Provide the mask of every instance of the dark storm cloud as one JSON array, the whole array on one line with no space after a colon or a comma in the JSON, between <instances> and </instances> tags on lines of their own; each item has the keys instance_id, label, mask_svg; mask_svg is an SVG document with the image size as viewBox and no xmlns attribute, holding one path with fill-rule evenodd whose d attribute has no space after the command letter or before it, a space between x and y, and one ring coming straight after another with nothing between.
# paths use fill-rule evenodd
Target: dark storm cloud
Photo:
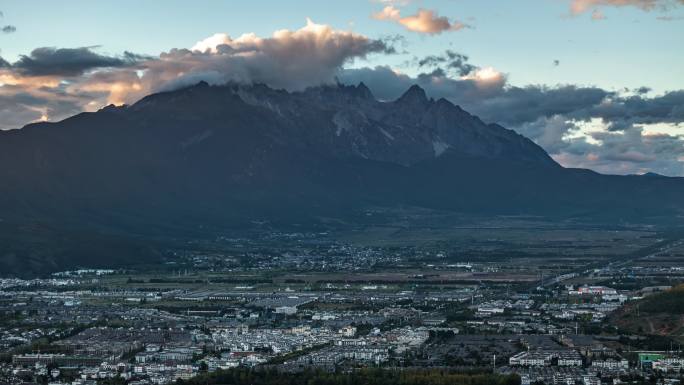
<instances>
[{"instance_id":1,"label":"dark storm cloud","mask_svg":"<svg viewBox=\"0 0 684 385\"><path fill-rule=\"evenodd\" d=\"M596 116L600 117L607 121L612 121L619 119L641 124L656 123L675 123L684 122L684 90L679 90L665 93L664 95L652 98L645 98L639 95L615 98L596 106L591 109L590 114Z\"/></svg>"},{"instance_id":2,"label":"dark storm cloud","mask_svg":"<svg viewBox=\"0 0 684 385\"><path fill-rule=\"evenodd\" d=\"M541 117L550 117L556 115L565 115L572 118L583 119L587 118L585 110L599 104L612 93L596 87L580 87L573 85L556 87L535 86L519 87L505 87L498 95L481 101L477 110L486 115L485 119L511 125L517 125L535 120ZM465 101L468 105L472 103Z\"/></svg>"},{"instance_id":3,"label":"dark storm cloud","mask_svg":"<svg viewBox=\"0 0 684 385\"><path fill-rule=\"evenodd\" d=\"M134 64L142 58L137 55L128 52L120 57L108 56L99 54L93 51L93 47L67 48L42 47L34 49L29 55L22 55L18 61L13 64L14 70L25 76L79 76L89 70L99 68L128 66Z\"/></svg>"},{"instance_id":4,"label":"dark storm cloud","mask_svg":"<svg viewBox=\"0 0 684 385\"><path fill-rule=\"evenodd\" d=\"M477 67L469 63L469 57L451 50L447 50L441 55L430 55L416 61L419 68L427 67L430 68L437 68L456 71L458 75L463 76L467 75L477 68Z\"/></svg>"},{"instance_id":5,"label":"dark storm cloud","mask_svg":"<svg viewBox=\"0 0 684 385\"><path fill-rule=\"evenodd\" d=\"M578 114L577 118L587 118L586 110L598 105L613 93L596 87L580 87L572 85L556 87L533 86L517 87L508 85L504 76L491 79L464 78L458 79L449 78L440 68L414 77L396 73L389 68L380 66L372 69L368 68L344 70L340 77L341 81L354 84L362 81L370 87L374 94L383 99L390 100L397 98L410 84L419 84L431 96L435 98L443 97L470 110L487 121L510 125L516 125L534 121L540 117L548 117L559 114L568 115Z\"/></svg>"},{"instance_id":6,"label":"dark storm cloud","mask_svg":"<svg viewBox=\"0 0 684 385\"><path fill-rule=\"evenodd\" d=\"M597 87L582 87L574 85L566 85L553 87L534 85L523 87L509 85L504 78L488 82L472 78L455 79L450 77L440 68L411 77L394 71L388 67L380 66L373 68L348 69L341 72L339 77L342 82L354 84L362 81L369 86L375 95L384 100L391 100L396 98L412 84L417 84L424 88L429 95L435 98L443 97L471 111L487 121L513 126L533 122L540 118L548 118L559 114L573 120L588 120L592 118L600 118L608 122L624 121L641 124L656 123L676 123L684 121L684 91L673 91L660 96L649 98L644 96L648 89L644 87L637 90L637 95L627 96Z\"/></svg>"},{"instance_id":7,"label":"dark storm cloud","mask_svg":"<svg viewBox=\"0 0 684 385\"><path fill-rule=\"evenodd\" d=\"M86 93L75 95L68 93L63 87L51 88L43 87L35 88L26 86L5 84L0 90L0 115L1 129L20 128L28 122L43 120L47 118L54 120L59 120L83 111L83 105L93 99Z\"/></svg>"},{"instance_id":8,"label":"dark storm cloud","mask_svg":"<svg viewBox=\"0 0 684 385\"><path fill-rule=\"evenodd\" d=\"M143 61L156 59L155 58L155 57L148 55L138 54L128 51L124 51L122 58L126 63L131 64L136 64Z\"/></svg>"}]
</instances>

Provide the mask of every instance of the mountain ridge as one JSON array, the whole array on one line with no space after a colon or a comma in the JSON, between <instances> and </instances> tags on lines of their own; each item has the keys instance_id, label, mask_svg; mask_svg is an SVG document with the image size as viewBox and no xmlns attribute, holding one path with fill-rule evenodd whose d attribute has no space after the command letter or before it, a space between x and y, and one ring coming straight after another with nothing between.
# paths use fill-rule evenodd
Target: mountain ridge
<instances>
[{"instance_id":1,"label":"mountain ridge","mask_svg":"<svg viewBox=\"0 0 684 385\"><path fill-rule=\"evenodd\" d=\"M185 229L195 226L248 226L252 220L267 220L284 225L295 223L320 223L320 217L335 218L353 224L367 207L394 207L411 206L476 215L536 215L604 221L627 220L679 223L684 209L684 178L650 178L606 175L561 167L538 145L514 131L495 124L487 124L444 99L430 100L419 87L413 87L395 101L378 101L364 84L321 86L298 92L271 89L263 84L211 86L203 82L191 87L149 95L129 106L108 106L94 113L83 113L56 123L34 123L22 129L0 133L0 196L0 218L19 227L45 224L56 230L92 231L136 239L136 247L145 247L145 240L173 223ZM25 240L26 233L10 229L0 241L0 264L17 243L51 240Z\"/></svg>"}]
</instances>

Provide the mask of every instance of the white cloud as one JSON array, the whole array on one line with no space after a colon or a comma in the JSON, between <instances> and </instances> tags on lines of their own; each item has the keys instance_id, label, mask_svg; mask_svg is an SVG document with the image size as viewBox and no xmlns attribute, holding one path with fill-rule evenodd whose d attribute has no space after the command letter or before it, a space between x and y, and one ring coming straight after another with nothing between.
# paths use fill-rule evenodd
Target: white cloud
<instances>
[{"instance_id":1,"label":"white cloud","mask_svg":"<svg viewBox=\"0 0 684 385\"><path fill-rule=\"evenodd\" d=\"M355 59L364 58L369 54L380 52L391 52L392 48L388 44L352 32L336 30L327 25L317 24L307 18L307 24L302 28L294 31L282 30L275 31L271 37L262 38L252 34L246 34L234 39L226 34L216 34L195 44L191 50L175 49L165 53L157 60L146 62L147 71L141 79L144 89L151 90L167 88L173 85L183 84L185 78L194 79L199 74L211 74L209 82L224 83L229 81L265 83L273 87L295 90L310 86L333 82L335 73L344 65Z\"/></svg>"},{"instance_id":2,"label":"white cloud","mask_svg":"<svg viewBox=\"0 0 684 385\"><path fill-rule=\"evenodd\" d=\"M195 51L216 53L216 47L223 44L228 44L232 41L229 35L224 33L217 33L200 41L195 44L191 49L191 50Z\"/></svg>"}]
</instances>

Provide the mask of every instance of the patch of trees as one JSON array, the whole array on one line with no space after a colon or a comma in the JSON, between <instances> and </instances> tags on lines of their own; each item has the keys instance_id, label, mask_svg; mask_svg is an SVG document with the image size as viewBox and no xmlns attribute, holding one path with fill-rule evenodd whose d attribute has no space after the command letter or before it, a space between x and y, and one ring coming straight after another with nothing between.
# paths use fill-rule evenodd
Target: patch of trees
<instances>
[{"instance_id":1,"label":"patch of trees","mask_svg":"<svg viewBox=\"0 0 684 385\"><path fill-rule=\"evenodd\" d=\"M650 313L684 314L684 284L682 284L662 293L656 294L646 298L640 306L640 311Z\"/></svg>"},{"instance_id":2,"label":"patch of trees","mask_svg":"<svg viewBox=\"0 0 684 385\"><path fill-rule=\"evenodd\" d=\"M308 370L298 373L286 373L275 370L259 370L239 369L223 370L193 378L189 380L178 380L177 385L214 385L218 384L233 385L245 384L256 385L298 385L302 384L317 385L360 385L364 384L383 385L520 385L520 378L516 375L501 375L488 373L472 374L451 371L446 369L390 370L373 368L374 369L363 369L352 372L330 372L314 370Z\"/></svg>"}]
</instances>

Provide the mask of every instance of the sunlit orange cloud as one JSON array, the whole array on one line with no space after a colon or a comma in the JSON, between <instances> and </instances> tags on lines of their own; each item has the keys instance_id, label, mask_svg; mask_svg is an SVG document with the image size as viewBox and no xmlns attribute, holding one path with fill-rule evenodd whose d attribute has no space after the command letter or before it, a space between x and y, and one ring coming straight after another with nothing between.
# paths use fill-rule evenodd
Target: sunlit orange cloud
<instances>
[{"instance_id":1,"label":"sunlit orange cloud","mask_svg":"<svg viewBox=\"0 0 684 385\"><path fill-rule=\"evenodd\" d=\"M324 55L336 61L339 54L357 56L364 56L369 47L372 51L374 42L365 36L348 31L336 30L328 25L315 23L307 17L305 26L297 30L291 30L285 29L277 30L268 38L262 38L253 33L246 33L234 39L224 33L215 34L196 43L190 50L205 53L211 53L229 56L243 56L258 53L267 54L278 60L301 59L294 54L305 51L310 55ZM167 55L162 55L162 59L177 58L182 50L170 51ZM183 54L183 59L191 59L194 54ZM207 56L199 56L196 61L201 62L205 61ZM220 51L220 46L226 46L227 51Z\"/></svg>"},{"instance_id":2,"label":"sunlit orange cloud","mask_svg":"<svg viewBox=\"0 0 684 385\"><path fill-rule=\"evenodd\" d=\"M46 122L50 120L49 112L48 112L47 108L34 108L32 109L41 114L40 117L34 122Z\"/></svg>"},{"instance_id":3,"label":"sunlit orange cloud","mask_svg":"<svg viewBox=\"0 0 684 385\"><path fill-rule=\"evenodd\" d=\"M66 88L66 92L70 94L82 94L90 96L87 105L87 109L92 110L95 105L113 104L116 105L129 104L144 96L149 93L149 89L144 86L138 74L135 70L127 69L116 69L94 72L89 74L69 84Z\"/></svg>"},{"instance_id":4,"label":"sunlit orange cloud","mask_svg":"<svg viewBox=\"0 0 684 385\"><path fill-rule=\"evenodd\" d=\"M424 9L418 10L417 14L404 17L401 17L400 10L390 4L372 16L379 20L387 20L394 21L402 25L408 30L413 32L429 34L439 34L448 31L457 31L466 28L466 24L456 21L451 22L447 17L439 16L435 11Z\"/></svg>"},{"instance_id":5,"label":"sunlit orange cloud","mask_svg":"<svg viewBox=\"0 0 684 385\"><path fill-rule=\"evenodd\" d=\"M107 94L106 100L107 104L113 104L117 106L133 102L132 101L130 96L139 94L143 89L142 85L138 82L123 82L121 81L117 82L106 83L102 82L98 83L92 82L76 86L69 91L78 92L90 92Z\"/></svg>"},{"instance_id":6,"label":"sunlit orange cloud","mask_svg":"<svg viewBox=\"0 0 684 385\"><path fill-rule=\"evenodd\" d=\"M16 74L7 70L2 70L0 73L0 85L22 85L34 87L45 87L54 88L59 86L62 80L61 78L52 76L27 77Z\"/></svg>"}]
</instances>

